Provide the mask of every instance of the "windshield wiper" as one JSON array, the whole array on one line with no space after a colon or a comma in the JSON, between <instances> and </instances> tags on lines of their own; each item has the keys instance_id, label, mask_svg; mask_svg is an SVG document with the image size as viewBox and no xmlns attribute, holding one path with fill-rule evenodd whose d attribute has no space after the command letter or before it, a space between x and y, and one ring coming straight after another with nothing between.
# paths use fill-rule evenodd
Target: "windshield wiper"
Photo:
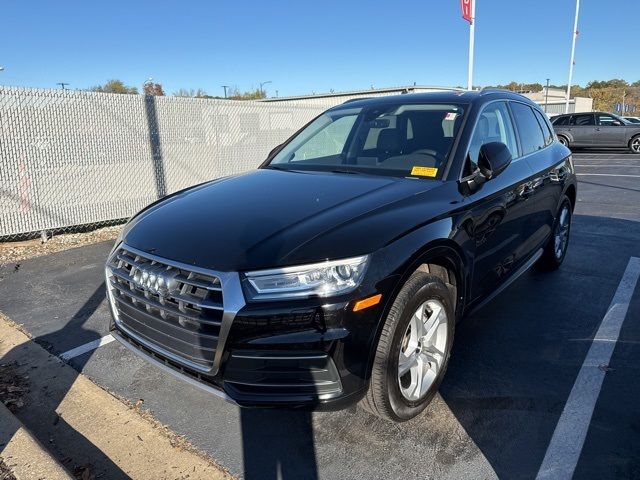
<instances>
[{"instance_id":1,"label":"windshield wiper","mask_svg":"<svg viewBox=\"0 0 640 480\"><path fill-rule=\"evenodd\" d=\"M351 174L361 174L361 172L350 170L339 169L335 169L330 171L332 173Z\"/></svg>"},{"instance_id":2,"label":"windshield wiper","mask_svg":"<svg viewBox=\"0 0 640 480\"><path fill-rule=\"evenodd\" d=\"M282 171L291 171L291 169L276 165L270 164L264 167L265 168L272 169Z\"/></svg>"}]
</instances>

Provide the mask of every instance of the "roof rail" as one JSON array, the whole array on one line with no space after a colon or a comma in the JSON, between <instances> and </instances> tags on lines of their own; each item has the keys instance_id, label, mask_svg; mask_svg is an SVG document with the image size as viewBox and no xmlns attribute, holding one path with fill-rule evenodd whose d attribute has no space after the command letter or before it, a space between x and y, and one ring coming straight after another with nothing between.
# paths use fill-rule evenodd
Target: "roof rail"
<instances>
[{"instance_id":1,"label":"roof rail","mask_svg":"<svg viewBox=\"0 0 640 480\"><path fill-rule=\"evenodd\" d=\"M354 98L347 100L342 103L343 105L349 103L356 101L363 100L371 99L375 97L357 97L359 98Z\"/></svg>"},{"instance_id":2,"label":"roof rail","mask_svg":"<svg viewBox=\"0 0 640 480\"><path fill-rule=\"evenodd\" d=\"M517 92L507 89L498 88L490 87L483 87L480 92L480 95L484 95L494 93L509 93L514 95L525 96L521 93Z\"/></svg>"}]
</instances>

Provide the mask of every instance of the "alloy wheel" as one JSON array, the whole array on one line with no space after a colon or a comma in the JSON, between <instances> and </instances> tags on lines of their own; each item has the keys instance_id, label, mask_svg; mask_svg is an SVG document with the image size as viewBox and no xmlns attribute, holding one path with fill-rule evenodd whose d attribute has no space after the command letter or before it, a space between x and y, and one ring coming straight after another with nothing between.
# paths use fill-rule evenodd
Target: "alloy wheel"
<instances>
[{"instance_id":1,"label":"alloy wheel","mask_svg":"<svg viewBox=\"0 0 640 480\"><path fill-rule=\"evenodd\" d=\"M570 221L570 213L568 205L565 204L561 210L554 237L554 252L557 259L561 259L567 247L569 237Z\"/></svg>"},{"instance_id":2,"label":"alloy wheel","mask_svg":"<svg viewBox=\"0 0 640 480\"><path fill-rule=\"evenodd\" d=\"M424 397L435 381L444 363L448 332L448 319L444 305L438 300L432 299L425 302L415 311L403 336L400 350L398 366L398 379L400 390L404 398L410 401L417 401Z\"/></svg>"},{"instance_id":3,"label":"alloy wheel","mask_svg":"<svg viewBox=\"0 0 640 480\"><path fill-rule=\"evenodd\" d=\"M631 149L634 153L640 153L640 137L638 137L632 140Z\"/></svg>"}]
</instances>

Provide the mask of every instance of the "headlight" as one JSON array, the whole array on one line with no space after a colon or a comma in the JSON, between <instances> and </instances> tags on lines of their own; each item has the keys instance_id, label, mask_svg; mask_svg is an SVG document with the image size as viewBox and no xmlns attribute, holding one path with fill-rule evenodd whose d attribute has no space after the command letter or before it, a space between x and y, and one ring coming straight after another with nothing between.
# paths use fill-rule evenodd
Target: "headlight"
<instances>
[{"instance_id":1,"label":"headlight","mask_svg":"<svg viewBox=\"0 0 640 480\"><path fill-rule=\"evenodd\" d=\"M341 260L329 261L322 263L250 272L245 273L245 278L249 285L248 291L250 299L268 299L305 297L313 295L324 297L348 293L360 285L369 261L369 255Z\"/></svg>"}]
</instances>

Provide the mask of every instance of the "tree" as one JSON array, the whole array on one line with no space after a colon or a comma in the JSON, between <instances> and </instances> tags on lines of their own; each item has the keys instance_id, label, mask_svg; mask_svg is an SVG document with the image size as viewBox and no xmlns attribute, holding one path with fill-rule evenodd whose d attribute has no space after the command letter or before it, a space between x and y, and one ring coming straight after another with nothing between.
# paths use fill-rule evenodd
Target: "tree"
<instances>
[{"instance_id":1,"label":"tree","mask_svg":"<svg viewBox=\"0 0 640 480\"><path fill-rule=\"evenodd\" d=\"M121 80L113 79L108 81L103 85L98 85L90 88L89 90L91 91L103 93L130 94L138 94L138 89L135 87L126 86Z\"/></svg>"},{"instance_id":2,"label":"tree","mask_svg":"<svg viewBox=\"0 0 640 480\"><path fill-rule=\"evenodd\" d=\"M250 91L243 92L241 93L238 89L234 87L230 91L228 98L234 100L254 100L266 98L266 92L258 88L254 90Z\"/></svg>"},{"instance_id":3,"label":"tree","mask_svg":"<svg viewBox=\"0 0 640 480\"><path fill-rule=\"evenodd\" d=\"M143 84L143 91L144 95L161 96L165 95L161 84L152 82L153 81L148 81Z\"/></svg>"},{"instance_id":4,"label":"tree","mask_svg":"<svg viewBox=\"0 0 640 480\"><path fill-rule=\"evenodd\" d=\"M199 88L194 90L195 89L186 89L182 88L177 91L173 93L173 96L180 97L204 98L220 98L220 97L208 95L205 90Z\"/></svg>"}]
</instances>

